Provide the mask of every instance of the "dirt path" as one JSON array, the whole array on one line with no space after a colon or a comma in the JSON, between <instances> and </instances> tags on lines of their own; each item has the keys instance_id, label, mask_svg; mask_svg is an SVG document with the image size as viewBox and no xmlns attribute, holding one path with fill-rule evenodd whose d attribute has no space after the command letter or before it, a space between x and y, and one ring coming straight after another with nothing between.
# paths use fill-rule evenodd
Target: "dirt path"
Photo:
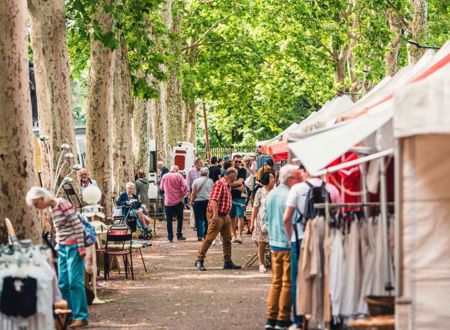
<instances>
[{"instance_id":1,"label":"dirt path","mask_svg":"<svg viewBox=\"0 0 450 330\"><path fill-rule=\"evenodd\" d=\"M112 273L109 282L100 281L99 297L111 301L103 305L90 306L90 329L206 329L263 329L265 321L265 309L268 290L270 286L270 273L260 275L256 262L251 268L237 271L223 270L222 246L211 246L205 264L208 272L200 272L193 267L200 242L197 241L195 232L185 223L186 242L169 243L165 237L164 222L158 223L157 236L152 241L153 246L145 250L144 258L149 272L145 273L140 258L134 256L136 275L136 281L126 280L124 274ZM239 245L233 244L233 261L243 266L256 250L250 236L244 236L244 243Z\"/></svg>"}]
</instances>

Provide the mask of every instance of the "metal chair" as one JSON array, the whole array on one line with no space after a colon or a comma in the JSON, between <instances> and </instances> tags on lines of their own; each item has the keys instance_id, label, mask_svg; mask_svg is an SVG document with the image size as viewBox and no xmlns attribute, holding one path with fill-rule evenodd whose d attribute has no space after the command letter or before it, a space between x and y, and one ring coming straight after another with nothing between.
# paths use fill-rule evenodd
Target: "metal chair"
<instances>
[{"instance_id":1,"label":"metal chair","mask_svg":"<svg viewBox=\"0 0 450 330\"><path fill-rule=\"evenodd\" d=\"M109 280L109 273L110 269L109 256L113 256L118 257L122 256L124 264L126 278L128 279L128 272L130 269L132 281L134 280L134 276L132 254L132 233L129 227L121 225L122 226L111 226L109 230L107 231L105 248L104 255L104 276L105 280Z\"/></svg>"}]
</instances>

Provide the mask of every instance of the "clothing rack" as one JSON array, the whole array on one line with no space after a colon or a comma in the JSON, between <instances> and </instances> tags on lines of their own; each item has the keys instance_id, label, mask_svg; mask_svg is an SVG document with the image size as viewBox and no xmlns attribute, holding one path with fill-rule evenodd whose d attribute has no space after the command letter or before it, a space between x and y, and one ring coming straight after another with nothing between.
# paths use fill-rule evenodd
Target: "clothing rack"
<instances>
[{"instance_id":1,"label":"clothing rack","mask_svg":"<svg viewBox=\"0 0 450 330\"><path fill-rule=\"evenodd\" d=\"M368 202L364 203L316 203L314 204L314 208L319 209L324 209L328 207L332 208L343 207L380 207L382 203L378 202ZM387 206L393 206L396 204L393 202L389 202L388 201Z\"/></svg>"}]
</instances>

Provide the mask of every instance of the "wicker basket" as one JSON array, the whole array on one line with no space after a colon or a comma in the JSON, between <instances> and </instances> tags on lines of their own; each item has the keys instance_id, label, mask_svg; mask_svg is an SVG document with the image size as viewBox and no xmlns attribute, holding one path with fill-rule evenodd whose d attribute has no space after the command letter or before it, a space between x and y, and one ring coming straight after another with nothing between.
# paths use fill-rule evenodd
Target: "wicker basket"
<instances>
[{"instance_id":1,"label":"wicker basket","mask_svg":"<svg viewBox=\"0 0 450 330\"><path fill-rule=\"evenodd\" d=\"M366 296L365 301L367 302L370 316L393 315L395 314L395 296Z\"/></svg>"}]
</instances>

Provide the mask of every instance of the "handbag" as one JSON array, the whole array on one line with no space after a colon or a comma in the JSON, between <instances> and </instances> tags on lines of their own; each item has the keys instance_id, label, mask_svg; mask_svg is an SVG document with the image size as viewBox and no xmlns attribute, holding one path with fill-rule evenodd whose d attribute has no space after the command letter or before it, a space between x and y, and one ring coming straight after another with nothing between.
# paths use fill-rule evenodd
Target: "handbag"
<instances>
[{"instance_id":1,"label":"handbag","mask_svg":"<svg viewBox=\"0 0 450 330\"><path fill-rule=\"evenodd\" d=\"M192 208L190 210L190 223L189 221L191 229L196 229L195 216L195 214Z\"/></svg>"},{"instance_id":2,"label":"handbag","mask_svg":"<svg viewBox=\"0 0 450 330\"><path fill-rule=\"evenodd\" d=\"M88 247L95 244L96 242L96 233L95 229L87 218L87 217L82 214L78 213L77 212L78 217L83 225L84 229L84 239L85 247Z\"/></svg>"}]
</instances>

